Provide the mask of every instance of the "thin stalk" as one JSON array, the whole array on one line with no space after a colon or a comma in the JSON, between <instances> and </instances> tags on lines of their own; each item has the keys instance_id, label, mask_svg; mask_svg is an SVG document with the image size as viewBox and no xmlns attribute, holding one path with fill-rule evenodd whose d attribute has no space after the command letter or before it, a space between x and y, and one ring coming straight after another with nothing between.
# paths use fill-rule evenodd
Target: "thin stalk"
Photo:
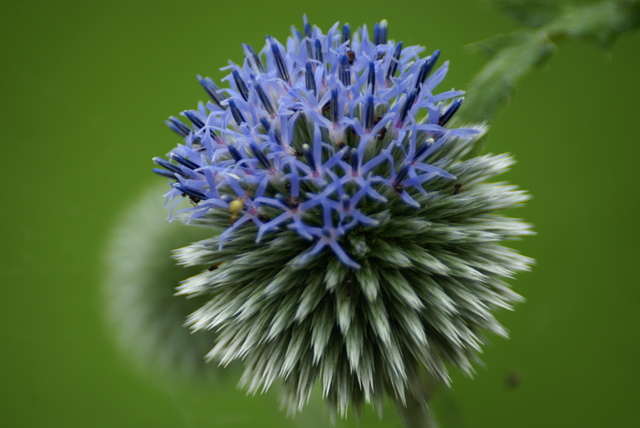
<instances>
[{"instance_id":1,"label":"thin stalk","mask_svg":"<svg viewBox=\"0 0 640 428\"><path fill-rule=\"evenodd\" d=\"M429 405L430 399L436 388L437 382L425 373L420 380L417 394L411 391L407 391L405 404L396 400L396 406L398 414L406 428L439 428L435 418L432 406Z\"/></svg>"}]
</instances>

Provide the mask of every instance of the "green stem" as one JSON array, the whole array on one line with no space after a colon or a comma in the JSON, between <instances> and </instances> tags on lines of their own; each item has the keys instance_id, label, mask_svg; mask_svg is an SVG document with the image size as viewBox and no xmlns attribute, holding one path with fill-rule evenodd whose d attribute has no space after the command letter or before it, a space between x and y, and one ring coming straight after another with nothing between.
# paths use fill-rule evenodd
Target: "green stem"
<instances>
[{"instance_id":1,"label":"green stem","mask_svg":"<svg viewBox=\"0 0 640 428\"><path fill-rule=\"evenodd\" d=\"M404 424L405 428L438 428L433 409L429 404L430 399L435 390L437 383L434 379L427 375L423 375L420 381L418 398L415 393L408 392L406 395L406 403L404 404L398 401L396 403L397 412Z\"/></svg>"}]
</instances>

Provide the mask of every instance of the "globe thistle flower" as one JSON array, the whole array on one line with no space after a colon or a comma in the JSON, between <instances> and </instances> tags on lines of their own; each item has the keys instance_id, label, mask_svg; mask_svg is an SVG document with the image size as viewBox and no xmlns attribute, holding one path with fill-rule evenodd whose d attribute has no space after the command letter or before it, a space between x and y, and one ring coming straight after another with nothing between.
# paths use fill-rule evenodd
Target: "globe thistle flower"
<instances>
[{"instance_id":1,"label":"globe thistle flower","mask_svg":"<svg viewBox=\"0 0 640 428\"><path fill-rule=\"evenodd\" d=\"M209 78L198 78L212 100L182 114L190 124L171 116L167 124L185 140L164 158L154 158L157 173L170 179L171 189L165 194L172 207L185 198L192 204L172 215L211 229L213 236L176 251L176 259L183 265L209 267L180 285L178 294L208 298L208 302L187 318L192 330L215 330L218 338L207 356L223 365L239 359L245 364L241 384L252 394L281 380L283 403L292 414L303 407L317 383L331 409L345 415L350 405L358 409L366 402L380 409L386 395L400 403L422 398L418 379L424 370L440 382L449 383L448 365L471 373L486 332L507 336L491 312L521 299L502 279L529 268L531 260L499 244L530 233L528 224L498 214L500 210L522 204L529 196L512 185L487 182L514 164L510 155L488 155L465 159L473 145L486 131L485 125L451 126L463 99L461 90L436 91L448 72L448 61L438 66L439 50L423 56L424 48L388 40L385 20L375 25L372 40L366 27L352 31L349 25L334 25L326 34L305 20L302 33L294 29L285 46L269 36L260 52L244 44L244 61L226 66L228 88L222 89Z\"/></svg>"}]
</instances>

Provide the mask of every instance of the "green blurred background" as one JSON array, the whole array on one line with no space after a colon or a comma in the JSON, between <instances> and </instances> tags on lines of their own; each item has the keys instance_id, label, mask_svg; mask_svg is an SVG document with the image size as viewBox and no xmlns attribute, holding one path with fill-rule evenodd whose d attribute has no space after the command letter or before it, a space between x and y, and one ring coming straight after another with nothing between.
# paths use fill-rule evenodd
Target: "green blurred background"
<instances>
[{"instance_id":1,"label":"green blurred background","mask_svg":"<svg viewBox=\"0 0 640 428\"><path fill-rule=\"evenodd\" d=\"M318 404L293 421L277 410L275 394L251 398L234 389L235 380L226 378L192 387L172 386L139 373L117 347L106 326L101 290L104 273L103 252L118 215L159 178L152 175L150 157L167 153L177 141L161 121L206 98L195 77L196 73L219 79L228 58L240 62L242 41L261 47L265 33L284 40L292 23L300 26L303 13L325 30L336 20L358 26L387 18L392 39L439 49L452 64L443 88L464 88L486 59L467 52L465 45L518 27L499 11L477 1L324 1L320 2L200 1L169 2L135 1L90 2L65 0L56 2L3 0L0 6L0 103L2 110L2 180L6 187L2 212L0 398L0 427L102 427L125 426L183 427L260 427L330 426ZM638 366L640 314L638 192L638 99L640 95L640 31L623 35L608 51L587 40L566 41L545 66L526 77L491 127L488 151L514 153L519 162L506 178L531 191L535 198L525 207L511 213L534 223L538 235L515 245L538 262L532 273L519 276L513 286L528 299L513 312L499 315L512 334L510 341L492 337L474 380L455 373L452 390L439 390L434 406L443 427L636 427L639 419L640 373ZM369 410L360 426L401 426L390 408L382 422ZM516 387L509 386L509 377L521 380ZM340 426L356 426L352 419Z\"/></svg>"}]
</instances>

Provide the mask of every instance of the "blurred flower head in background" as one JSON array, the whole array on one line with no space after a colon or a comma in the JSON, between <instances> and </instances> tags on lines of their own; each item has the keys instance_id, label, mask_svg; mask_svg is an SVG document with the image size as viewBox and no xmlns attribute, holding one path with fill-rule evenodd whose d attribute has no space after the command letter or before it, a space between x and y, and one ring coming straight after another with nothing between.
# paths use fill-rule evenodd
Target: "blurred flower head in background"
<instances>
[{"instance_id":1,"label":"blurred flower head in background","mask_svg":"<svg viewBox=\"0 0 640 428\"><path fill-rule=\"evenodd\" d=\"M366 27L355 30L336 24L325 34L305 20L302 33L294 29L285 46L269 36L261 51L244 44L244 61L226 66L228 88L222 89L207 77L199 80L212 100L182 114L191 125L171 116L167 124L185 140L164 158L154 158L157 173L170 179L170 189L166 195L173 208L185 198L192 204L171 215L210 229L211 237L176 251L180 264L207 268L181 285L178 293L208 300L187 319L193 330L216 330L217 338L207 357L225 365L237 359L245 363L241 384L253 393L281 379L283 402L291 413L302 409L317 382L332 410L344 415L351 404L358 410L366 401L381 409L385 395L404 403L408 394L421 401L420 374L424 370L439 381L448 383L447 365L457 366L470 374L486 332L507 335L491 313L521 299L502 279L527 269L532 261L499 243L531 233L527 224L495 212L524 203L528 196L513 185L487 182L514 163L509 155L466 156L487 129L481 124L453 127L463 100L461 90L435 91L447 74L448 62L438 66L439 50L422 57L425 48L388 40L385 20L374 26L372 39Z\"/></svg>"},{"instance_id":2,"label":"blurred flower head in background","mask_svg":"<svg viewBox=\"0 0 640 428\"><path fill-rule=\"evenodd\" d=\"M212 331L190 333L183 325L185 318L208 299L176 299L174 295L176 286L187 276L198 273L197 269L186 270L170 262L170 250L207 236L206 231L176 223L167 224L165 216L161 214L162 202L158 197L160 186L152 186L120 218L108 245L106 261L108 274L104 286L104 296L106 303L108 324L124 354L134 363L137 369L151 379L165 381L213 379L220 383L220 369L212 365L206 365L202 357L206 352L215 336Z\"/></svg>"}]
</instances>

